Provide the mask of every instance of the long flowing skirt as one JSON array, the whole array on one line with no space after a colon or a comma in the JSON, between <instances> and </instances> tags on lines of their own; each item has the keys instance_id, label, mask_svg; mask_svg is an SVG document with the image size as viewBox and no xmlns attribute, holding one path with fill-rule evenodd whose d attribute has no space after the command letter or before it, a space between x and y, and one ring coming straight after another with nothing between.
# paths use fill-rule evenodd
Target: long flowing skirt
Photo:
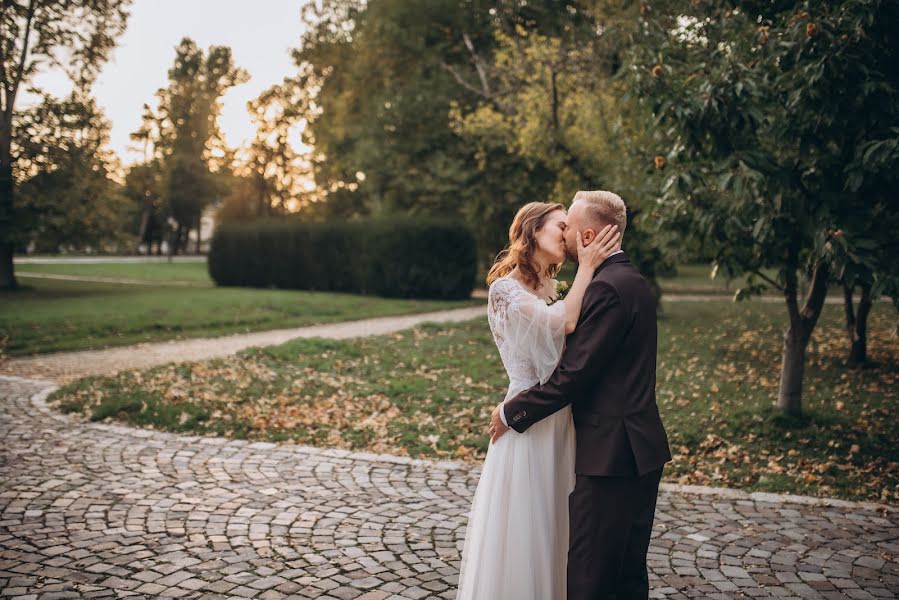
<instances>
[{"instance_id":1,"label":"long flowing skirt","mask_svg":"<svg viewBox=\"0 0 899 600\"><path fill-rule=\"evenodd\" d=\"M462 556L458 600L564 600L566 596L566 569L569 534L568 497L574 486L575 436L570 406L531 426L523 435L511 430L489 447L472 506Z\"/></svg>"}]
</instances>

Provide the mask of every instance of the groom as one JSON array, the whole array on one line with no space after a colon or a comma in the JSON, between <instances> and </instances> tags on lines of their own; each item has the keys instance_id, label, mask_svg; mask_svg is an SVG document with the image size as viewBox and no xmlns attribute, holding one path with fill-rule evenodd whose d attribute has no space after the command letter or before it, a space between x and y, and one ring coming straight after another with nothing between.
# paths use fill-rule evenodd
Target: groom
<instances>
[{"instance_id":1,"label":"groom","mask_svg":"<svg viewBox=\"0 0 899 600\"><path fill-rule=\"evenodd\" d=\"M494 441L511 428L521 433L542 419L571 404L576 432L576 485L569 498L570 535L567 578L568 600L647 599L649 590L646 559L663 465L671 460L667 437L655 399L657 332L655 299L647 282L631 264L626 254L620 251L608 257L596 271L584 297L581 315L575 331L569 336L558 367L547 382L524 391L494 409L489 430ZM626 224L626 206L618 195L605 191L577 192L566 220L565 241L569 258L576 260L576 235L579 230L586 246L606 224L615 224L623 235Z\"/></svg>"}]
</instances>

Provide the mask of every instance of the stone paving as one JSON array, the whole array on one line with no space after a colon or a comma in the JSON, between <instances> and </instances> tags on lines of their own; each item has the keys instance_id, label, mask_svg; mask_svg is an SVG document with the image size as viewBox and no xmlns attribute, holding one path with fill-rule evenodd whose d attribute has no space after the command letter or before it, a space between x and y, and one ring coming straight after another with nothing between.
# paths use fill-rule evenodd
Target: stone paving
<instances>
[{"instance_id":1,"label":"stone paving","mask_svg":"<svg viewBox=\"0 0 899 600\"><path fill-rule=\"evenodd\" d=\"M53 388L49 383L2 376L0 390L0 598L54 598L136 597L393 600L454 597L467 510L480 472L475 466L304 447L187 436L87 422L51 410L44 401ZM895 598L899 593L899 511L874 505L663 485L649 560L653 598Z\"/></svg>"}]
</instances>

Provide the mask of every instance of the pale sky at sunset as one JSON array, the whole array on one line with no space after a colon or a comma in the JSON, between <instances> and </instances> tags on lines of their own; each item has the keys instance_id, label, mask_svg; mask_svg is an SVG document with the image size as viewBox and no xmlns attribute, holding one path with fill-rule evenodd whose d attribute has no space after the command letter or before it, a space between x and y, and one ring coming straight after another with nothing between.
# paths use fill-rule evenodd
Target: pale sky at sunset
<instances>
[{"instance_id":1,"label":"pale sky at sunset","mask_svg":"<svg viewBox=\"0 0 899 600\"><path fill-rule=\"evenodd\" d=\"M219 121L229 146L238 146L250 140L254 134L245 103L271 85L297 72L289 53L298 46L302 30L299 11L308 0L140 0L134 0L126 31L120 38L110 61L104 67L92 91L112 124L110 145L126 165L141 159L143 154L137 149L127 150L133 144L128 135L139 127L142 104L155 105L154 92L167 83L167 72L174 59L174 48L184 36L190 37L205 51L211 44L231 47L235 63L250 73L250 82L234 88L223 98L223 110ZM64 75L53 73L37 77L37 83L58 96L67 93L70 87Z\"/></svg>"}]
</instances>

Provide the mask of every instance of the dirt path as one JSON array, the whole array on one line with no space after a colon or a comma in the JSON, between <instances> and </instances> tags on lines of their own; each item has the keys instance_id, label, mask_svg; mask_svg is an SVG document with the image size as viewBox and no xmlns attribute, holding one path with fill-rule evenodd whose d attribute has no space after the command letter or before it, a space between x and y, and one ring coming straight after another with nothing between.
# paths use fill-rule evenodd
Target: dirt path
<instances>
[{"instance_id":1,"label":"dirt path","mask_svg":"<svg viewBox=\"0 0 899 600\"><path fill-rule=\"evenodd\" d=\"M319 337L333 339L343 339L383 334L409 328L425 322L455 322L469 320L486 314L486 306L474 306L465 308L402 316L385 317L305 327L273 330L211 338L201 338L134 345L101 350L55 353L9 360L0 365L0 374L52 381L60 384L89 375L108 375L124 369L149 367L170 362L202 360L230 355L249 347L275 345L297 338Z\"/></svg>"}]
</instances>

